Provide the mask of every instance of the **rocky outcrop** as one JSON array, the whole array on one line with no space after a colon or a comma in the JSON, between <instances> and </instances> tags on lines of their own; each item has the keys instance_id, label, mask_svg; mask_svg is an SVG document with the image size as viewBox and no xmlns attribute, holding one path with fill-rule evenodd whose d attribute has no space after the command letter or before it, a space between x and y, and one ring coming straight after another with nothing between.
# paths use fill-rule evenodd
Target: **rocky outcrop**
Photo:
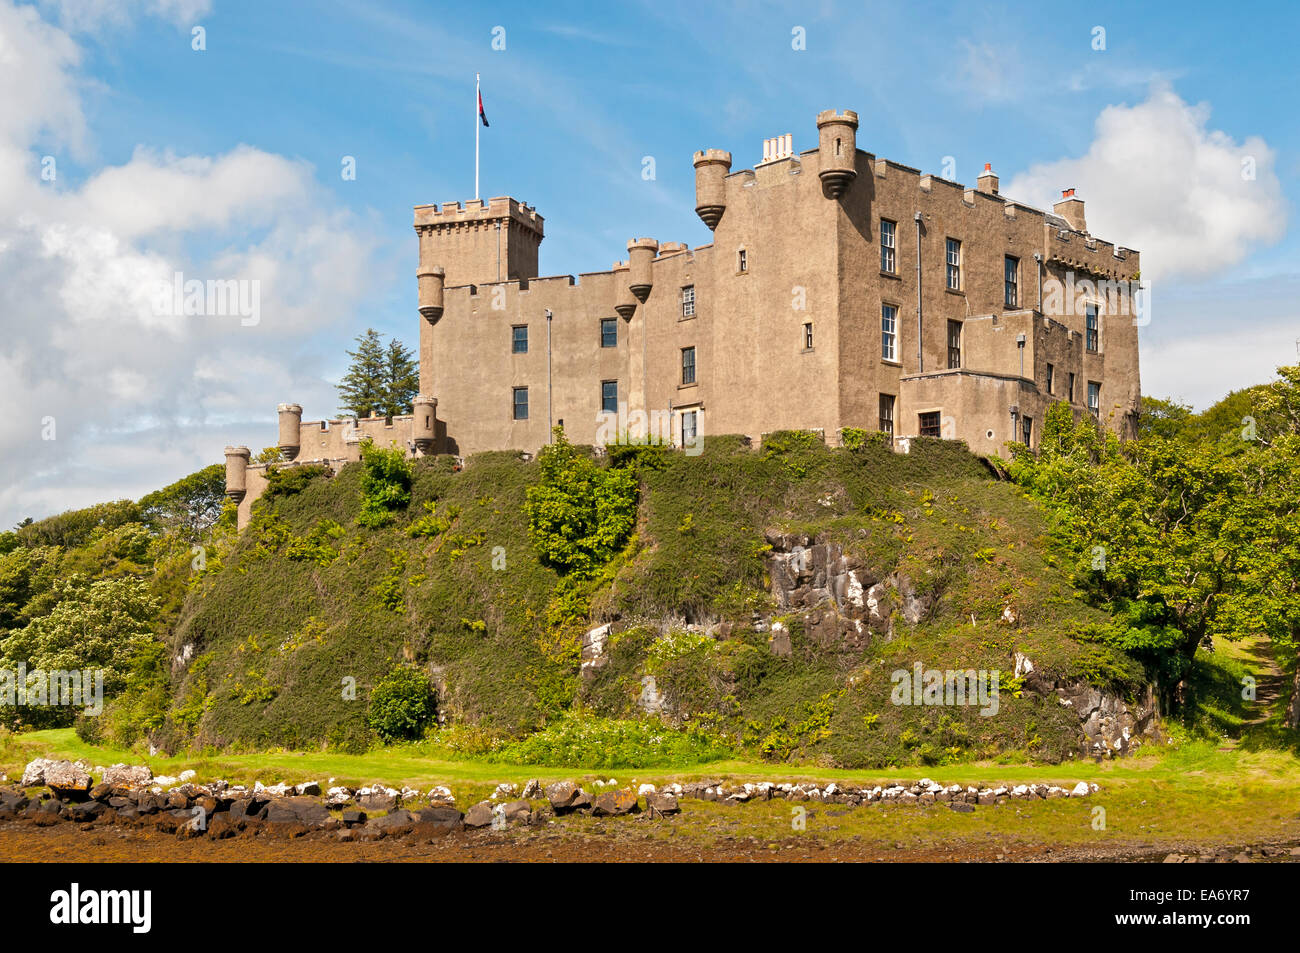
<instances>
[{"instance_id":1,"label":"rocky outcrop","mask_svg":"<svg viewBox=\"0 0 1300 953\"><path fill-rule=\"evenodd\" d=\"M1014 656L1014 675L1023 679L1025 688L1041 695L1055 695L1062 705L1073 710L1079 719L1082 751L1089 756L1118 756L1127 754L1143 744L1159 740L1163 737L1160 727L1158 706L1153 688L1148 684L1138 697L1130 701L1115 692L1101 689L1080 678L1060 679L1039 671L1024 654L1017 652Z\"/></svg>"},{"instance_id":2,"label":"rocky outcrop","mask_svg":"<svg viewBox=\"0 0 1300 953\"><path fill-rule=\"evenodd\" d=\"M802 614L806 635L826 649L864 650L875 639L892 637L895 611L910 624L918 624L930 615L934 599L918 594L909 576L896 572L879 579L862 560L845 554L839 543L816 541L814 537L769 531L764 536L772 550L766 563L773 597L781 612ZM789 655L789 636L773 625L770 644L775 655Z\"/></svg>"}]
</instances>

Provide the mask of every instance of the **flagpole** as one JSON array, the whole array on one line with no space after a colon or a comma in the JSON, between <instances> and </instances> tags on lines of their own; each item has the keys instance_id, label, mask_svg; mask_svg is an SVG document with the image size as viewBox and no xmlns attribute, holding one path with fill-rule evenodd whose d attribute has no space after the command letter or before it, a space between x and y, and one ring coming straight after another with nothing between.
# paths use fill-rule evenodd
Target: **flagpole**
<instances>
[{"instance_id":1,"label":"flagpole","mask_svg":"<svg viewBox=\"0 0 1300 953\"><path fill-rule=\"evenodd\" d=\"M474 121L475 129L475 200L479 200L479 156L480 114L479 100L480 94L480 78L478 73L476 73L476 86L475 117Z\"/></svg>"}]
</instances>

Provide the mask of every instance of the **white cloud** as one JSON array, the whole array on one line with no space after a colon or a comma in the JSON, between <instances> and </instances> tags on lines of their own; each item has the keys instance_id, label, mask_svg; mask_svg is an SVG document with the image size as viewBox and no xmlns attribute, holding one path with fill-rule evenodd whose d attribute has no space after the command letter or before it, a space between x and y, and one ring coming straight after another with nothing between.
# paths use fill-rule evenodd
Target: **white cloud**
<instances>
[{"instance_id":1,"label":"white cloud","mask_svg":"<svg viewBox=\"0 0 1300 953\"><path fill-rule=\"evenodd\" d=\"M85 135L77 69L82 54L67 32L40 20L32 9L0 0L0 89L25 91L26 96L0 98L0 334L5 342L0 364L0 526L99 500L138 495L219 459L226 443L274 442L274 405L292 398L327 412L333 409L333 392L311 350L312 332L345 327L382 270L375 261L375 240L316 183L310 165L241 143L216 156L180 156L141 145L126 163L94 171L79 188L40 179L40 152L51 137L77 145ZM239 314L187 316L158 311L157 286L178 272L201 281L239 279L259 288L260 322L248 327ZM61 17L115 17L106 4L63 4ZM161 11L181 18L201 3L136 3L129 12ZM52 419L57 439L41 439Z\"/></svg>"},{"instance_id":2,"label":"white cloud","mask_svg":"<svg viewBox=\"0 0 1300 953\"><path fill-rule=\"evenodd\" d=\"M1257 247L1281 240L1286 228L1286 204L1274 169L1275 153L1259 135L1238 142L1224 132L1209 128L1209 104L1187 104L1168 86L1158 82L1141 104L1108 106L1097 117L1089 150L1082 156L1033 166L1004 185L1005 194L1049 209L1064 188L1075 187L1086 202L1088 229L1103 239L1140 250L1143 277L1155 279L1207 276L1233 267ZM1243 162L1253 162L1254 178L1244 177Z\"/></svg>"}]
</instances>

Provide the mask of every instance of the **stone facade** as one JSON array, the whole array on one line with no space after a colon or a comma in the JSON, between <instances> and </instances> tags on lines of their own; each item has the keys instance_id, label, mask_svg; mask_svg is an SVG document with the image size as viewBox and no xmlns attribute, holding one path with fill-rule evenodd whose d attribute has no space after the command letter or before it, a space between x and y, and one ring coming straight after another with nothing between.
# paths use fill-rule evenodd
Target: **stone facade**
<instances>
[{"instance_id":1,"label":"stone facade","mask_svg":"<svg viewBox=\"0 0 1300 953\"><path fill-rule=\"evenodd\" d=\"M818 116L818 148L794 154L790 135L768 140L756 168L732 172L730 153L711 149L696 153L697 213L714 231L714 242L697 248L642 238L628 242L628 256L607 271L539 278L534 269L543 219L513 199L418 207L421 391L436 397L445 439L438 449L461 454L493 449L537 450L560 423L574 443L608 443L620 434L668 431L677 445L708 434L741 433L756 440L777 429L818 429L833 443L842 428L890 428L906 449L906 438L925 432L966 441L976 453L1003 453L1009 440L1036 442L1048 404L1067 399L1081 416L1092 408L1107 428L1131 436L1140 392L1134 290L1139 255L1088 235L1081 200L1069 193L1049 214L1003 197L990 168L969 189L856 149L857 115L827 111ZM1095 335L1088 334L1088 305L1097 307ZM1013 258L1014 288L1008 288L1008 257Z\"/></svg>"},{"instance_id":2,"label":"stone facade","mask_svg":"<svg viewBox=\"0 0 1300 953\"><path fill-rule=\"evenodd\" d=\"M976 454L1003 453L1010 440L1036 445L1048 405L1063 400L1125 438L1135 433L1140 393L1137 336L1141 313L1139 253L1096 239L1087 232L1083 202L1068 189L1050 214L1003 197L989 165L971 189L857 149L857 113L826 111L817 116L817 148L795 153L791 134L768 139L756 167L732 172L732 154L714 148L695 153L696 213L714 232L714 242L691 250L685 244L638 237L608 271L546 277L536 275L545 221L534 209L509 197L417 206L420 393L413 416L391 420L301 422L301 409L281 413L281 446L298 445L290 460L336 465L356 459L362 436L418 454L540 449L560 424L574 443L601 444L652 435L693 451L710 434L744 434L759 444L764 434L783 429L819 430L833 444L843 428L890 431L900 451L918 434L964 440ZM247 448L227 448L229 494L240 502L240 525L265 484L264 469L248 463Z\"/></svg>"}]
</instances>

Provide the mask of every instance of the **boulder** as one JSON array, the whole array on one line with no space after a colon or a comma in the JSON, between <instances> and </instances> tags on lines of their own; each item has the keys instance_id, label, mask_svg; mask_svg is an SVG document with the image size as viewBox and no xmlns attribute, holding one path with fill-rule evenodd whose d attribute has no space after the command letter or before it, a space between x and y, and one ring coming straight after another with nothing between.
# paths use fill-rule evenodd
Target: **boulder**
<instances>
[{"instance_id":1,"label":"boulder","mask_svg":"<svg viewBox=\"0 0 1300 953\"><path fill-rule=\"evenodd\" d=\"M92 785L92 780L89 774L83 769L69 761L60 761L47 765L44 770L44 782L59 798L79 800L87 797Z\"/></svg>"},{"instance_id":2,"label":"boulder","mask_svg":"<svg viewBox=\"0 0 1300 953\"><path fill-rule=\"evenodd\" d=\"M517 800L505 804L503 810L504 816L507 823L529 823L532 819L532 811L530 803L525 800Z\"/></svg>"},{"instance_id":3,"label":"boulder","mask_svg":"<svg viewBox=\"0 0 1300 953\"><path fill-rule=\"evenodd\" d=\"M430 826L437 831L446 832L458 830L463 826L463 817L460 811L453 807L435 805L420 811L416 816L417 826L421 828Z\"/></svg>"},{"instance_id":4,"label":"boulder","mask_svg":"<svg viewBox=\"0 0 1300 953\"><path fill-rule=\"evenodd\" d=\"M512 783L505 782L497 785L491 797L492 801L497 801L512 798L517 798L519 794L518 786Z\"/></svg>"},{"instance_id":5,"label":"boulder","mask_svg":"<svg viewBox=\"0 0 1300 953\"><path fill-rule=\"evenodd\" d=\"M342 820L345 825L350 826L365 824L367 820L367 814L363 811L354 809L342 811Z\"/></svg>"},{"instance_id":6,"label":"boulder","mask_svg":"<svg viewBox=\"0 0 1300 953\"><path fill-rule=\"evenodd\" d=\"M276 798L270 801L266 808L265 821L270 824L301 824L310 829L322 828L331 818L330 813L320 801L306 797L293 796Z\"/></svg>"},{"instance_id":7,"label":"boulder","mask_svg":"<svg viewBox=\"0 0 1300 953\"><path fill-rule=\"evenodd\" d=\"M546 786L545 795L555 813L559 815L579 809L582 800L590 801L580 787L571 781L559 781Z\"/></svg>"},{"instance_id":8,"label":"boulder","mask_svg":"<svg viewBox=\"0 0 1300 953\"><path fill-rule=\"evenodd\" d=\"M647 807L651 814L668 815L680 813L680 807L677 798L670 794L651 791L646 796Z\"/></svg>"},{"instance_id":9,"label":"boulder","mask_svg":"<svg viewBox=\"0 0 1300 953\"><path fill-rule=\"evenodd\" d=\"M360 808L370 811L392 811L397 807L399 792L393 789L378 785L357 790L356 801Z\"/></svg>"},{"instance_id":10,"label":"boulder","mask_svg":"<svg viewBox=\"0 0 1300 953\"><path fill-rule=\"evenodd\" d=\"M127 787L141 787L149 785L153 780L151 769L145 765L127 765L118 763L104 769L101 779L102 783Z\"/></svg>"},{"instance_id":11,"label":"boulder","mask_svg":"<svg viewBox=\"0 0 1300 953\"><path fill-rule=\"evenodd\" d=\"M543 796L542 786L539 780L534 778L527 781L522 792L521 797L525 799L537 799Z\"/></svg>"},{"instance_id":12,"label":"boulder","mask_svg":"<svg viewBox=\"0 0 1300 953\"><path fill-rule=\"evenodd\" d=\"M1069 793L1069 797L1087 797L1091 792L1087 783L1080 781L1076 785Z\"/></svg>"},{"instance_id":13,"label":"boulder","mask_svg":"<svg viewBox=\"0 0 1300 953\"><path fill-rule=\"evenodd\" d=\"M409 811L402 809L396 809L381 817L369 819L364 827L374 830L381 830L390 835L398 833L413 826L416 818Z\"/></svg>"},{"instance_id":14,"label":"boulder","mask_svg":"<svg viewBox=\"0 0 1300 953\"><path fill-rule=\"evenodd\" d=\"M46 769L59 763L51 759L37 758L28 763L25 767L20 783L21 787L34 787L45 783L45 773Z\"/></svg>"},{"instance_id":15,"label":"boulder","mask_svg":"<svg viewBox=\"0 0 1300 953\"><path fill-rule=\"evenodd\" d=\"M465 814L463 821L465 827L476 829L491 826L493 815L493 804L489 801L482 801L472 806Z\"/></svg>"},{"instance_id":16,"label":"boulder","mask_svg":"<svg viewBox=\"0 0 1300 953\"><path fill-rule=\"evenodd\" d=\"M638 812L639 806L636 794L627 790L602 793L596 797L593 803L593 815L598 816L621 816Z\"/></svg>"},{"instance_id":17,"label":"boulder","mask_svg":"<svg viewBox=\"0 0 1300 953\"><path fill-rule=\"evenodd\" d=\"M297 795L302 796L313 796L318 797L321 793L321 788L319 783L315 781L308 781L295 786L294 790Z\"/></svg>"}]
</instances>

